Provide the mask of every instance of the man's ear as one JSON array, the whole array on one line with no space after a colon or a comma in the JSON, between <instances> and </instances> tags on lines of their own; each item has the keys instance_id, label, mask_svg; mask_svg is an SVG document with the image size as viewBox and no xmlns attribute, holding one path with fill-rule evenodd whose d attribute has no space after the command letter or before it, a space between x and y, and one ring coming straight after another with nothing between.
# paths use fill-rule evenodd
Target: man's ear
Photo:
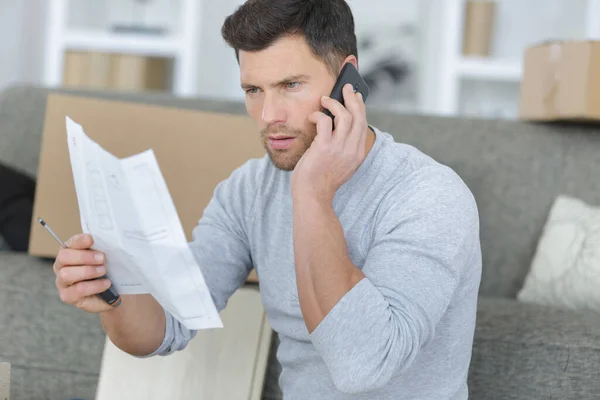
<instances>
[{"instance_id":1,"label":"man's ear","mask_svg":"<svg viewBox=\"0 0 600 400\"><path fill-rule=\"evenodd\" d=\"M350 55L343 61L342 66L342 67L347 63L352 63L357 70L358 70L358 63L357 59L355 55Z\"/></svg>"}]
</instances>

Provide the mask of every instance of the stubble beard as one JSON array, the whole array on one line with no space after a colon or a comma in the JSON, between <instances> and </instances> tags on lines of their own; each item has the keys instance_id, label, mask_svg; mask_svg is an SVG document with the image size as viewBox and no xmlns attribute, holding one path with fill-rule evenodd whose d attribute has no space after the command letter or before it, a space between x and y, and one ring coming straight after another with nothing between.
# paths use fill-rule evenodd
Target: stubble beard
<instances>
[{"instance_id":1,"label":"stubble beard","mask_svg":"<svg viewBox=\"0 0 600 400\"><path fill-rule=\"evenodd\" d=\"M301 158L311 145L316 133L312 135L300 130L289 128L285 126L278 126L276 127L267 127L261 131L261 137L264 147L275 167L284 171L293 171ZM280 150L270 148L268 141L268 134L279 134L292 136L295 138L295 142L292 148Z\"/></svg>"}]
</instances>

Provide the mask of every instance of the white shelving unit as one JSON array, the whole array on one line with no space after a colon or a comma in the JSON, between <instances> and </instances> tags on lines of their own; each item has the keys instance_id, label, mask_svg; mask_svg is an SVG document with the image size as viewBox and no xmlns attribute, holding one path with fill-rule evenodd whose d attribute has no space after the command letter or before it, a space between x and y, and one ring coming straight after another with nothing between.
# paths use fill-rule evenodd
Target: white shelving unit
<instances>
[{"instance_id":1,"label":"white shelving unit","mask_svg":"<svg viewBox=\"0 0 600 400\"><path fill-rule=\"evenodd\" d=\"M198 31L201 19L201 0L180 0L178 33L164 36L155 36L127 33L117 33L93 29L72 28L68 26L69 0L51 0L49 4L44 75L44 84L53 87L58 86L62 83L64 55L67 50L86 50L165 57L174 59L173 86L173 93L180 96L192 96L196 94L197 88L197 64L200 35Z\"/></svg>"},{"instance_id":2,"label":"white shelving unit","mask_svg":"<svg viewBox=\"0 0 600 400\"><path fill-rule=\"evenodd\" d=\"M456 74L459 78L466 79L475 79L495 81L507 81L512 82L520 80L522 71L521 60L516 59L514 60L492 60L484 58L479 58L472 57L468 58L460 58L456 66Z\"/></svg>"},{"instance_id":3,"label":"white shelving unit","mask_svg":"<svg viewBox=\"0 0 600 400\"><path fill-rule=\"evenodd\" d=\"M105 32L90 32L83 30L70 30L63 35L63 48L74 50L85 50L147 55L169 57L176 57L181 50L178 41L172 38L151 38L142 35L130 34L125 35Z\"/></svg>"},{"instance_id":4,"label":"white shelving unit","mask_svg":"<svg viewBox=\"0 0 600 400\"><path fill-rule=\"evenodd\" d=\"M504 58L491 58L466 57L462 55L463 28L465 4L467 0L445 0L441 1L429 0L429 4L432 8L429 13L429 23L433 30L428 36L428 42L429 62L433 62L437 66L429 74L433 82L425 86L429 91L426 102L423 106L425 111L443 115L460 115L460 92L466 82L484 82L516 85L520 82L522 74L522 57ZM600 39L600 0L585 0L585 15L581 15L581 23L585 38L590 39ZM497 0L498 4L503 0ZM572 0L561 0L567 2Z\"/></svg>"}]
</instances>

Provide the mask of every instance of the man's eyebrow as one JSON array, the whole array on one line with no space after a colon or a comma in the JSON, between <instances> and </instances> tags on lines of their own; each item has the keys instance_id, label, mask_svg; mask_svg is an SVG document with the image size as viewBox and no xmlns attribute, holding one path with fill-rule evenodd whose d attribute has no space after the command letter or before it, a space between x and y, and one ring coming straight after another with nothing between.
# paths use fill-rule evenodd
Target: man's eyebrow
<instances>
[{"instance_id":1,"label":"man's eyebrow","mask_svg":"<svg viewBox=\"0 0 600 400\"><path fill-rule=\"evenodd\" d=\"M284 78L278 82L270 85L274 87L282 85L288 83L298 81L302 81L307 80L310 76L306 74L295 74L297 75L292 75ZM249 83L243 82L241 84L241 88L243 89L247 89L256 88L257 86Z\"/></svg>"},{"instance_id":2,"label":"man's eyebrow","mask_svg":"<svg viewBox=\"0 0 600 400\"><path fill-rule=\"evenodd\" d=\"M253 85L250 85L252 84L242 82L241 84L241 88L245 90L254 88L257 86Z\"/></svg>"},{"instance_id":3,"label":"man's eyebrow","mask_svg":"<svg viewBox=\"0 0 600 400\"><path fill-rule=\"evenodd\" d=\"M273 86L279 86L290 82L303 81L308 79L310 75L304 74L298 74L290 76L289 76L281 80Z\"/></svg>"}]
</instances>

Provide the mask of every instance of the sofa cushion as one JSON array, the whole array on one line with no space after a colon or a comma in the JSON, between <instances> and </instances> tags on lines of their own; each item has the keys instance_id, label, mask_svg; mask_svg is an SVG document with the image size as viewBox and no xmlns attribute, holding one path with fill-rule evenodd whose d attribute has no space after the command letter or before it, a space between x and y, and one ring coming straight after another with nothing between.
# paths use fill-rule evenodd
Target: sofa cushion
<instances>
[{"instance_id":1,"label":"sofa cushion","mask_svg":"<svg viewBox=\"0 0 600 400\"><path fill-rule=\"evenodd\" d=\"M521 301L549 305L569 309L590 309L600 313L600 207L590 205L578 199L560 195L556 200L549 216L534 259L523 288L516 297Z\"/></svg>"},{"instance_id":2,"label":"sofa cushion","mask_svg":"<svg viewBox=\"0 0 600 400\"><path fill-rule=\"evenodd\" d=\"M35 399L39 398L62 399L77 397L92 399L95 394L105 336L97 315L88 314L60 302L56 286L51 261L36 258L20 253L9 252L0 254L0 327L0 358L9 361L12 366L12 376L11 389L13 397L17 399Z\"/></svg>"},{"instance_id":3,"label":"sofa cushion","mask_svg":"<svg viewBox=\"0 0 600 400\"><path fill-rule=\"evenodd\" d=\"M557 309L542 305L521 303L512 299L480 298L477 315L477 323L468 383L471 397L479 400L506 399L517 400L544 399L597 399L600 392L600 380L597 375L600 362L600 315L590 311L579 312Z\"/></svg>"}]
</instances>

